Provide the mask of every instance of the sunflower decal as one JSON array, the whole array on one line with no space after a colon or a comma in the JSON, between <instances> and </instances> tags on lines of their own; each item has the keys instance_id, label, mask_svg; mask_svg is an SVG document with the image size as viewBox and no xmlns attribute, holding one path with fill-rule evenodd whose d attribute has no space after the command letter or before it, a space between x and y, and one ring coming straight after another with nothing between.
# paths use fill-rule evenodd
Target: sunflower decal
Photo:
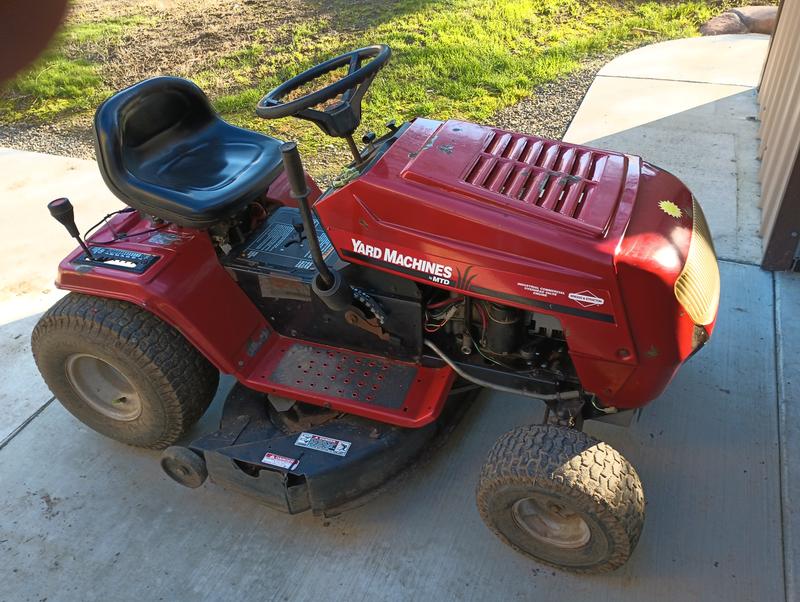
<instances>
[{"instance_id":1,"label":"sunflower decal","mask_svg":"<svg viewBox=\"0 0 800 602\"><path fill-rule=\"evenodd\" d=\"M683 214L680 208L672 201L667 200L663 200L658 203L659 207L662 211L668 215L677 219L681 218Z\"/></svg>"}]
</instances>

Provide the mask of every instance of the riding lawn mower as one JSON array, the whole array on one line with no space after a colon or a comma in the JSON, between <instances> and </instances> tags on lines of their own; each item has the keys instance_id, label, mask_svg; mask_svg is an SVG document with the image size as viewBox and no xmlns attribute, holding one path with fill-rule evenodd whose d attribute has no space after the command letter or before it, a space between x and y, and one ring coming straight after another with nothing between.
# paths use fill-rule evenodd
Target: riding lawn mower
<instances>
[{"instance_id":1,"label":"riding lawn mower","mask_svg":"<svg viewBox=\"0 0 800 602\"><path fill-rule=\"evenodd\" d=\"M391 55L387 46L377 44L328 60L276 87L256 105L261 118L300 117L347 141L353 160L324 193L304 171L296 145L223 122L196 84L174 77L153 77L119 92L100 105L94 120L98 166L109 189L126 204L81 238L68 199L56 199L47 206L80 245L59 264L57 286L70 292L43 315L32 334L32 348L39 370L53 393L74 416L99 433L134 446L162 449L161 468L179 484L198 488L207 478L287 513L336 514L383 487L454 426L479 391L490 388L545 403L543 424L521 425L502 436L490 450L477 482L477 509L488 527L509 546L542 562L575 572L603 572L622 566L637 545L644 520L644 495L637 471L616 450L581 430L587 419L624 423L665 389L679 367L709 340L717 315L720 281L712 239L698 201L676 177L634 156L555 141L456 120L415 119L354 142L365 92ZM185 446L175 444L207 409L218 388L220 372L236 377L217 428Z\"/></svg>"}]
</instances>

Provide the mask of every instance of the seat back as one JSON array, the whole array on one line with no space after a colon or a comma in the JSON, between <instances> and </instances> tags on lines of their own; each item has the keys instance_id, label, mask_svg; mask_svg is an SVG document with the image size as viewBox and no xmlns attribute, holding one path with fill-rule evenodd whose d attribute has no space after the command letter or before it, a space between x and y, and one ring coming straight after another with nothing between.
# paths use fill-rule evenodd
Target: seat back
<instances>
[{"instance_id":1,"label":"seat back","mask_svg":"<svg viewBox=\"0 0 800 602\"><path fill-rule=\"evenodd\" d=\"M121 143L128 151L127 158L136 163L145 161L155 154L201 129L215 118L205 95L198 88L186 86L189 82L179 80L182 86L172 86L166 89L148 91L153 93L142 95L133 102L129 102L120 107L121 114L120 131Z\"/></svg>"},{"instance_id":2,"label":"seat back","mask_svg":"<svg viewBox=\"0 0 800 602\"><path fill-rule=\"evenodd\" d=\"M109 188L126 203L135 206L135 202L127 192L129 185L129 174L136 171L139 166L154 161L183 141L214 121L216 116L206 96L198 86L188 80L172 77L156 77L138 83L117 93L100 105L95 115L95 141L97 161L104 179Z\"/></svg>"}]
</instances>

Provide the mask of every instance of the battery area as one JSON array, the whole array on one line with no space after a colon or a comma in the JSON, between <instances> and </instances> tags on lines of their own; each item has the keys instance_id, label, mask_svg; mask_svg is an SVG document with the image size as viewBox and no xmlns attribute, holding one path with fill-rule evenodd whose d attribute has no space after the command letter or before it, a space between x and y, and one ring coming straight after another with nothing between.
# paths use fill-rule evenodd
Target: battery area
<instances>
[{"instance_id":1,"label":"battery area","mask_svg":"<svg viewBox=\"0 0 800 602\"><path fill-rule=\"evenodd\" d=\"M254 271L258 273L290 276L310 282L316 272L308 245L308 240L303 230L300 214L298 208L282 207L272 213L258 232L229 255L225 264L237 270ZM338 258L328 237L315 217L314 223L322 254L327 264L331 266L337 264Z\"/></svg>"}]
</instances>

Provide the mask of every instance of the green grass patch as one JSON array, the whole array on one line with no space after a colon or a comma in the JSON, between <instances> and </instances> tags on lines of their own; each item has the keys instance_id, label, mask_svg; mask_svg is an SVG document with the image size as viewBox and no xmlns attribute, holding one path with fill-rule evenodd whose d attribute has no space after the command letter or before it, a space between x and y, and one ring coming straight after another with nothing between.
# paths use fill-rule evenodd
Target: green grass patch
<instances>
[{"instance_id":1,"label":"green grass patch","mask_svg":"<svg viewBox=\"0 0 800 602\"><path fill-rule=\"evenodd\" d=\"M375 3L350 13L345 2L334 2L333 18L294 29L291 44L266 55L257 43L252 54L246 49L219 62L222 73L206 73L204 77L223 77L226 69L233 81L248 84L239 90L216 99L216 105L223 115L241 125L299 139L309 151L331 142L319 132L290 119L282 123L265 122L253 117L253 107L260 95L287 78L324 59L353 48L378 42L390 44L394 52L391 62L376 79L364 104L363 126L376 129L388 118L407 119L417 115L484 121L500 109L529 96L533 87L574 71L587 56L645 41L695 35L699 24L717 12L708 3L697 1L669 3L651 2L617 2L566 0L403 0L383 12L373 10ZM359 30L361 20L371 23Z\"/></svg>"},{"instance_id":2,"label":"green grass patch","mask_svg":"<svg viewBox=\"0 0 800 602\"><path fill-rule=\"evenodd\" d=\"M95 42L102 42L106 43L116 41L134 27L155 25L156 19L139 15L133 15L124 17L72 24L65 28L58 36L58 43L83 45Z\"/></svg>"},{"instance_id":3,"label":"green grass patch","mask_svg":"<svg viewBox=\"0 0 800 602\"><path fill-rule=\"evenodd\" d=\"M136 27L154 25L154 19L137 16L132 16L70 25L60 32L50 47L38 61L4 88L0 94L0 124L23 120L32 121L53 119L59 115L94 109L110 91L104 83L102 75L102 62L96 58L87 58L96 55L97 46L108 47L119 41L125 33Z\"/></svg>"},{"instance_id":4,"label":"green grass patch","mask_svg":"<svg viewBox=\"0 0 800 602\"><path fill-rule=\"evenodd\" d=\"M43 64L17 80L15 86L15 92L24 101L30 99L26 112L31 116L44 118L66 110L78 108L90 108L91 104L103 89L102 79L95 65L83 59L72 60L59 56L54 56L44 60Z\"/></svg>"},{"instance_id":5,"label":"green grass patch","mask_svg":"<svg viewBox=\"0 0 800 602\"><path fill-rule=\"evenodd\" d=\"M385 0L362 1L327 0L314 18L256 31L234 52L200 61L191 77L203 88L215 91L213 101L223 116L236 124L299 140L305 152L314 152L335 143L311 124L292 118L268 122L254 117L254 106L261 95L281 82L327 58L372 43L388 43L394 51L391 62L376 79L364 103L363 128L379 130L386 119L405 120L421 114L435 118L455 117L486 122L496 111L529 96L534 87L576 70L587 57L659 40L696 35L698 25L737 0L638 1L632 0ZM110 91L104 82L102 61L97 58L121 40L135 40L135 28L158 27L153 19L137 16L71 24L36 66L12 82L0 96L0 122L45 120L92 110Z\"/></svg>"}]
</instances>

